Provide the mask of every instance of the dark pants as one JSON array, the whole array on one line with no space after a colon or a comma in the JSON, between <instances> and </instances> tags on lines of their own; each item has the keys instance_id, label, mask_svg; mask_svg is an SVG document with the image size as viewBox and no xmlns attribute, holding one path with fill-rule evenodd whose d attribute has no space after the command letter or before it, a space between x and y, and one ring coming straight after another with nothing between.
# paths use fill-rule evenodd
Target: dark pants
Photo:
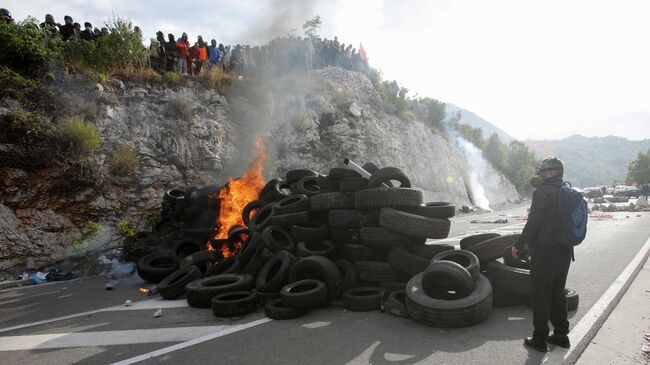
<instances>
[{"instance_id":1,"label":"dark pants","mask_svg":"<svg viewBox=\"0 0 650 365\"><path fill-rule=\"evenodd\" d=\"M549 319L554 328L554 334L565 335L569 333L569 323L567 319L567 306L564 290L573 251L569 248L553 245L546 246L540 245L532 251L531 274L531 297L533 305L533 319L534 329L533 338L545 340L549 333Z\"/></svg>"}]
</instances>

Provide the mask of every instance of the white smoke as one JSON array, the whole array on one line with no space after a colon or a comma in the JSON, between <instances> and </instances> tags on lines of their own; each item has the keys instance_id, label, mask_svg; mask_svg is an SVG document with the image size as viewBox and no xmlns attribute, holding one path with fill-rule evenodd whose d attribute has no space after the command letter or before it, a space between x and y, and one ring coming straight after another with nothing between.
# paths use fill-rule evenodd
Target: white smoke
<instances>
[{"instance_id":1,"label":"white smoke","mask_svg":"<svg viewBox=\"0 0 650 365\"><path fill-rule=\"evenodd\" d=\"M481 181L483 180L482 176L488 175L489 167L489 163L483 156L481 150L470 142L460 136L456 136L456 143L462 150L467 160L470 169L469 174L469 183L474 202L476 206L486 210L493 211L490 207L490 203L486 195L485 188Z\"/></svg>"}]
</instances>

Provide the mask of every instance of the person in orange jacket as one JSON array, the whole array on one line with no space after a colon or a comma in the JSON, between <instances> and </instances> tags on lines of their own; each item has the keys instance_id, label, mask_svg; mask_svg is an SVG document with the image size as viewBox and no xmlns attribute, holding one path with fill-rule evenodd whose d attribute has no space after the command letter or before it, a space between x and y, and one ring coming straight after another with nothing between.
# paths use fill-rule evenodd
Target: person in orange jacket
<instances>
[{"instance_id":1,"label":"person in orange jacket","mask_svg":"<svg viewBox=\"0 0 650 365\"><path fill-rule=\"evenodd\" d=\"M196 63L196 74L200 74L203 65L205 65L207 61L208 57L208 55L207 44L203 41L202 36L198 35L198 52L199 50L198 60Z\"/></svg>"},{"instance_id":2,"label":"person in orange jacket","mask_svg":"<svg viewBox=\"0 0 650 365\"><path fill-rule=\"evenodd\" d=\"M189 53L190 45L188 41L188 37L186 33L183 33L181 37L176 42L176 46L179 50L180 55L179 68L179 73L187 75L189 72L191 75L191 61Z\"/></svg>"}]
</instances>

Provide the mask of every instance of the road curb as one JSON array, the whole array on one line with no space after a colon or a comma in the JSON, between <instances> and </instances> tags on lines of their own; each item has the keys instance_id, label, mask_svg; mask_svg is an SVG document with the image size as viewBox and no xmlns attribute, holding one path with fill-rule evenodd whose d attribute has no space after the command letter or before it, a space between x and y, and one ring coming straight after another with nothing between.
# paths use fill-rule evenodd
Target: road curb
<instances>
[{"instance_id":1,"label":"road curb","mask_svg":"<svg viewBox=\"0 0 650 365\"><path fill-rule=\"evenodd\" d=\"M569 337L572 344L571 348L567 350L557 347L546 355L541 364L574 364L585 350L600 328L619 302L639 273L650 255L650 237L631 261L601 297L581 319L575 327L570 332Z\"/></svg>"}]
</instances>

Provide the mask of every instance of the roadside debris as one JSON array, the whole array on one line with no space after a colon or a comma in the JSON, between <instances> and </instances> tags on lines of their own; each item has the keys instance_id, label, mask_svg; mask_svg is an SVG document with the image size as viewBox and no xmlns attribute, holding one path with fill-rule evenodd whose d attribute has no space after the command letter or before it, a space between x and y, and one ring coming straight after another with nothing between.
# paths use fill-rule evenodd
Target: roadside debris
<instances>
[{"instance_id":1,"label":"roadside debris","mask_svg":"<svg viewBox=\"0 0 650 365\"><path fill-rule=\"evenodd\" d=\"M124 304L127 308L128 307L132 305L132 301L128 299L127 299Z\"/></svg>"},{"instance_id":2,"label":"roadside debris","mask_svg":"<svg viewBox=\"0 0 650 365\"><path fill-rule=\"evenodd\" d=\"M162 309L158 309L157 311L153 313L153 317L156 318L161 317L162 315Z\"/></svg>"},{"instance_id":3,"label":"roadside debris","mask_svg":"<svg viewBox=\"0 0 650 365\"><path fill-rule=\"evenodd\" d=\"M114 282L110 281L105 284L105 288L104 289L108 291L113 290L114 288L113 283Z\"/></svg>"},{"instance_id":4,"label":"roadside debris","mask_svg":"<svg viewBox=\"0 0 650 365\"><path fill-rule=\"evenodd\" d=\"M508 219L498 219L494 220L473 220L469 223L473 223L492 224L504 224L509 222Z\"/></svg>"}]
</instances>

